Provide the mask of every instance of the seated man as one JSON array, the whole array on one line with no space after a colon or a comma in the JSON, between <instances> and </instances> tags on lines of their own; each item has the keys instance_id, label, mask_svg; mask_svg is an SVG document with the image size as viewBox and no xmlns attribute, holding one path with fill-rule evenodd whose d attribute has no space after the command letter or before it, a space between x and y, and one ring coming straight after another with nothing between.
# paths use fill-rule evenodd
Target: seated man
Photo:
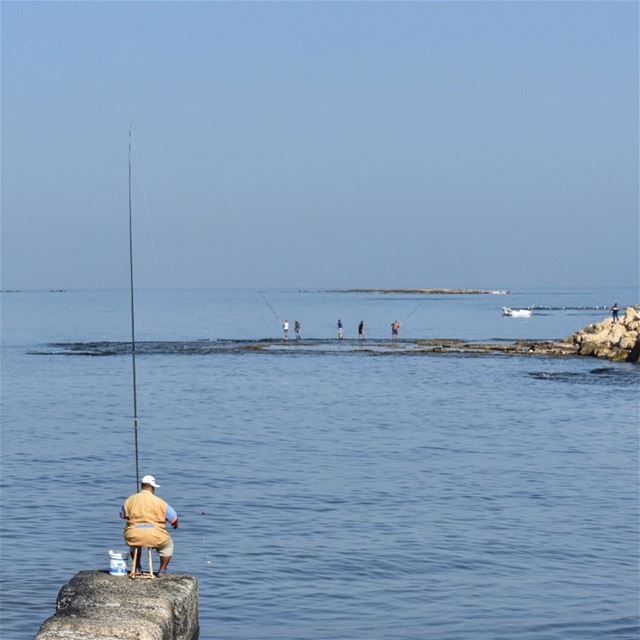
<instances>
[{"instance_id":1,"label":"seated man","mask_svg":"<svg viewBox=\"0 0 640 640\"><path fill-rule=\"evenodd\" d=\"M152 547L160 553L160 562L159 573L165 573L173 554L174 546L173 541L166 528L166 521L175 529L179 528L179 521L176 511L163 500L155 495L155 489L159 487L154 477L150 475L142 477L141 486L141 491L130 496L121 507L120 518L128 520L124 532L124 539L129 546L132 558L136 547ZM139 553L136 567L132 569L133 573L140 571L141 553Z\"/></svg>"}]
</instances>

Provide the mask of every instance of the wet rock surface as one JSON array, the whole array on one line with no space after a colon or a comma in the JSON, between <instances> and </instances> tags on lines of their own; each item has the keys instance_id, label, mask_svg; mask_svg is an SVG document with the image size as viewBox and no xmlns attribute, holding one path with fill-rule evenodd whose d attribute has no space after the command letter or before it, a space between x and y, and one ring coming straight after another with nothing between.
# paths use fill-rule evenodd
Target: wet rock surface
<instances>
[{"instance_id":1,"label":"wet rock surface","mask_svg":"<svg viewBox=\"0 0 640 640\"><path fill-rule=\"evenodd\" d=\"M35 640L86 640L90 639L155 640L195 640L198 636L198 580L193 576L181 574L168 575L152 579L131 579L126 576L112 576L102 571L81 571L60 589L57 600L56 614L43 623Z\"/></svg>"},{"instance_id":2,"label":"wet rock surface","mask_svg":"<svg viewBox=\"0 0 640 640\"><path fill-rule=\"evenodd\" d=\"M273 355L306 354L341 356L352 355L375 356L414 356L434 354L479 355L556 356L594 356L620 362L638 362L640 358L640 306L627 308L617 323L610 318L588 326L565 339L551 340L508 340L496 339L474 342L456 338L374 339L327 339L305 338L299 341L278 339L235 340L227 339L184 341L158 341L138 342L136 346L137 353L147 355L160 354L165 355L196 356L241 353ZM47 344L45 348L28 352L33 355L68 356L95 356L102 357L130 355L132 345L128 342L66 342Z\"/></svg>"},{"instance_id":3,"label":"wet rock surface","mask_svg":"<svg viewBox=\"0 0 640 640\"><path fill-rule=\"evenodd\" d=\"M303 353L308 354L341 356L352 355L375 356L403 356L437 354L478 355L577 355L577 347L570 341L533 340L473 342L452 338L427 338L423 339L343 339L304 339L300 341L276 339L254 340L224 340L177 342L171 341L136 343L137 354L152 355L156 354L188 356L193 355L212 355L229 353L277 354L282 355ZM131 354L131 345L126 342L89 342L85 343L53 343L45 350L29 352L33 355L85 356L117 356Z\"/></svg>"}]
</instances>

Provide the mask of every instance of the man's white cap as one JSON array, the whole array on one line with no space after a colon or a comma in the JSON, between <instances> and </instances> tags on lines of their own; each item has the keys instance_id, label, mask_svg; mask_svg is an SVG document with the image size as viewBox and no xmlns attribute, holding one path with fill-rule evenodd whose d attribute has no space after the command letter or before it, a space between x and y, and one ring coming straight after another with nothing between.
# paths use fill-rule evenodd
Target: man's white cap
<instances>
[{"instance_id":1,"label":"man's white cap","mask_svg":"<svg viewBox=\"0 0 640 640\"><path fill-rule=\"evenodd\" d=\"M151 475L146 475L141 479L141 484L146 484L150 485L155 488L159 488L161 486L160 485L156 483L155 477Z\"/></svg>"}]
</instances>

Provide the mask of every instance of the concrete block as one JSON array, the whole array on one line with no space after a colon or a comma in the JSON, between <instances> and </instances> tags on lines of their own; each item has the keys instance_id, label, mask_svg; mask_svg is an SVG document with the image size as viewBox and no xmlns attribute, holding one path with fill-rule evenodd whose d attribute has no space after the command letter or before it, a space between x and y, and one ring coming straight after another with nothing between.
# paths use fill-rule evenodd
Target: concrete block
<instances>
[{"instance_id":1,"label":"concrete block","mask_svg":"<svg viewBox=\"0 0 640 640\"><path fill-rule=\"evenodd\" d=\"M193 640L198 637L199 628L198 615L198 582L195 577L182 574L172 574L152 579L131 579L127 576L112 576L102 571L81 571L60 589L57 600L57 612L43 624L35 640L104 640Z\"/></svg>"}]
</instances>

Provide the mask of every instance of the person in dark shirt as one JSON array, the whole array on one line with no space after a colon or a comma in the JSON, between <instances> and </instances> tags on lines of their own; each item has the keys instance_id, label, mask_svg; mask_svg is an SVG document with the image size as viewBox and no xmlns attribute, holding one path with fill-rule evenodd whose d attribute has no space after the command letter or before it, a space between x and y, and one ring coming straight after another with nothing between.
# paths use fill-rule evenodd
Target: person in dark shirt
<instances>
[{"instance_id":1,"label":"person in dark shirt","mask_svg":"<svg viewBox=\"0 0 640 640\"><path fill-rule=\"evenodd\" d=\"M615 302L611 309L612 314L612 318L614 322L618 322L618 319L619 307L617 302Z\"/></svg>"}]
</instances>

